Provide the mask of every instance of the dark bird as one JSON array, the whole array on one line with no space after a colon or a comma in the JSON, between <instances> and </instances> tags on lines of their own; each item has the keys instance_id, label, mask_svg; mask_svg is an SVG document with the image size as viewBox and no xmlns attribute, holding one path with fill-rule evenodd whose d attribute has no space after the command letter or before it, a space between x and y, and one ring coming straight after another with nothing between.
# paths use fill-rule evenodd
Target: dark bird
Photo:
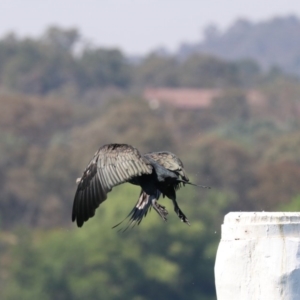
<instances>
[{"instance_id":1,"label":"dark bird","mask_svg":"<svg viewBox=\"0 0 300 300\"><path fill-rule=\"evenodd\" d=\"M139 224L147 214L148 210L152 207L160 216L165 222L168 213L164 206L160 205L158 202L160 195L166 196L173 201L174 209L176 213L182 222L189 224L188 219L180 209L176 200L176 191L183 185L187 184L196 185L189 182L188 176L185 172L183 164L179 158L172 153L167 151L153 152L146 154L142 156L136 148L126 144L108 144L103 146L97 151L92 159L83 173L82 177L77 179L78 186L74 199L72 214L72 221L76 220L78 227L82 227L83 223L95 215L95 211L103 201L107 200L107 194L111 191L114 186L127 182L141 187L141 192L138 201L128 216L131 225ZM115 227L123 222L119 222Z\"/></svg>"}]
</instances>

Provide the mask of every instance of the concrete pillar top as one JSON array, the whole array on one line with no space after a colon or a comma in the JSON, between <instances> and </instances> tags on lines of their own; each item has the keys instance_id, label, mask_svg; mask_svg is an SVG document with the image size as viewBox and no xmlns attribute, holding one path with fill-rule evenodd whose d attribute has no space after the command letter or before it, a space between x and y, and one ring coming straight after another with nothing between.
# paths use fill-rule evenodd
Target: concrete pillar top
<instances>
[{"instance_id":1,"label":"concrete pillar top","mask_svg":"<svg viewBox=\"0 0 300 300\"><path fill-rule=\"evenodd\" d=\"M296 212L230 212L225 216L224 220L224 224L237 224L235 225L242 224L244 225L249 224L283 224L296 223L300 223L300 213Z\"/></svg>"},{"instance_id":2,"label":"concrete pillar top","mask_svg":"<svg viewBox=\"0 0 300 300\"><path fill-rule=\"evenodd\" d=\"M280 238L295 237L300 238L300 213L292 212L231 212L225 216L223 225L222 226L222 240L231 240L261 238L275 237Z\"/></svg>"}]
</instances>

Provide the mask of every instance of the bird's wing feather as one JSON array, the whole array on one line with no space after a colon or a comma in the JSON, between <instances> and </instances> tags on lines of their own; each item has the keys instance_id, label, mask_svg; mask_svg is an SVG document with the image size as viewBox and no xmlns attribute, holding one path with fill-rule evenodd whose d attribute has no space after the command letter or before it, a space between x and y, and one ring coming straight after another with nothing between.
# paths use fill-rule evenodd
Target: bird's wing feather
<instances>
[{"instance_id":1,"label":"bird's wing feather","mask_svg":"<svg viewBox=\"0 0 300 300\"><path fill-rule=\"evenodd\" d=\"M170 152L166 151L162 151L158 152L153 152L143 155L147 158L151 157L150 158L154 160L162 166L167 169L171 171L177 172L182 178L183 180L188 181L189 181L189 179L184 169L184 167L182 161L174 154Z\"/></svg>"},{"instance_id":2,"label":"bird's wing feather","mask_svg":"<svg viewBox=\"0 0 300 300\"><path fill-rule=\"evenodd\" d=\"M107 198L107 193L111 191L113 187L128 181L134 177L144 174L152 174L152 167L146 159L142 157L137 149L129 145L123 144L110 144L102 147L96 152L92 160L91 160L79 181L73 204L72 221L77 221L77 224L80 228L90 217L94 216L96 208Z\"/></svg>"}]
</instances>

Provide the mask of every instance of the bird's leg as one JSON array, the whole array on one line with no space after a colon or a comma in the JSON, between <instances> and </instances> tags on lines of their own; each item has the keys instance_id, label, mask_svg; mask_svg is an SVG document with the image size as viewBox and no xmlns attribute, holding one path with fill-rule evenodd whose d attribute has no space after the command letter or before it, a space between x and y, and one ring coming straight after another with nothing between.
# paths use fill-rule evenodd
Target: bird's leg
<instances>
[{"instance_id":1,"label":"bird's leg","mask_svg":"<svg viewBox=\"0 0 300 300\"><path fill-rule=\"evenodd\" d=\"M177 198L172 198L172 199L174 206L174 210L178 216L181 220L183 222L189 225L190 225L190 224L187 218L184 214L179 207L177 202L176 199Z\"/></svg>"},{"instance_id":2,"label":"bird's leg","mask_svg":"<svg viewBox=\"0 0 300 300\"><path fill-rule=\"evenodd\" d=\"M161 217L165 222L167 220L166 216L168 215L168 211L165 208L165 207L159 204L156 199L152 199L152 206L155 210Z\"/></svg>"}]
</instances>

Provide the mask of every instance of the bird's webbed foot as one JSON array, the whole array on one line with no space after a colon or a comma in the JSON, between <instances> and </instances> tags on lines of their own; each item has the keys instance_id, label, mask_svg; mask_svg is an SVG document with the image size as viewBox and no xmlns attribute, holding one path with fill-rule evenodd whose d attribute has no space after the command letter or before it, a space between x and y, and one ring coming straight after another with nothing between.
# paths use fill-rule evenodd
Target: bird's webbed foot
<instances>
[{"instance_id":1,"label":"bird's webbed foot","mask_svg":"<svg viewBox=\"0 0 300 300\"><path fill-rule=\"evenodd\" d=\"M167 220L166 216L168 215L168 211L166 210L164 206L160 205L157 201L158 200L153 199L152 202L152 206L155 210L161 217L165 222Z\"/></svg>"}]
</instances>

